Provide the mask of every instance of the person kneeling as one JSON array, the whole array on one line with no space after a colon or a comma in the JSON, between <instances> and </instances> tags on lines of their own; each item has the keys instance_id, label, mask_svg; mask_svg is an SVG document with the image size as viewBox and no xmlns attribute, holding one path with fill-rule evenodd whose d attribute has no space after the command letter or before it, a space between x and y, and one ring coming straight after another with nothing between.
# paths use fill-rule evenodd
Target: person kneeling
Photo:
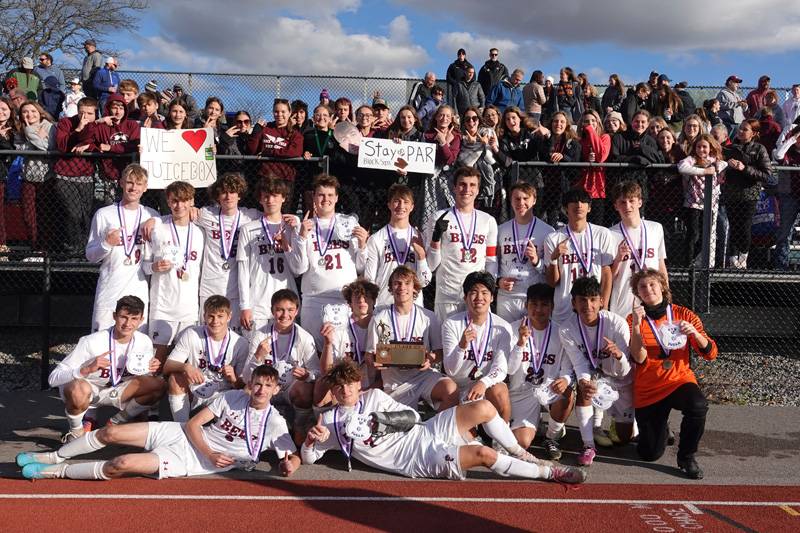
<instances>
[{"instance_id":1,"label":"person kneeling","mask_svg":"<svg viewBox=\"0 0 800 533\"><path fill-rule=\"evenodd\" d=\"M26 479L58 478L107 480L126 475L156 475L160 478L181 477L218 473L237 468L251 470L255 468L263 451L269 448L277 452L281 474L288 477L299 467L300 460L284 419L269 403L278 388L278 373L274 367L263 365L254 370L249 384L250 394L242 390L231 390L222 394L185 424L174 422L157 422L114 425L90 432L52 452L36 453L25 452L17 455L16 461ZM67 464L66 460L101 449L110 444L143 448L147 452L120 455L110 460Z\"/></svg>"},{"instance_id":2,"label":"person kneeling","mask_svg":"<svg viewBox=\"0 0 800 533\"><path fill-rule=\"evenodd\" d=\"M361 392L361 374L357 365L348 359L333 366L325 377L337 402L337 407L320 415L316 425L310 429L301 449L304 464L313 464L329 450L340 449L345 455L349 464L352 457L371 467L406 476L463 480L468 469L484 465L500 475L582 484L587 476L583 469L538 460L518 445L514 435L489 401L480 400L448 409L421 424L418 414L393 399L379 388ZM488 447L469 444L469 430L479 424L495 440L501 443L511 455L503 455Z\"/></svg>"}]
</instances>

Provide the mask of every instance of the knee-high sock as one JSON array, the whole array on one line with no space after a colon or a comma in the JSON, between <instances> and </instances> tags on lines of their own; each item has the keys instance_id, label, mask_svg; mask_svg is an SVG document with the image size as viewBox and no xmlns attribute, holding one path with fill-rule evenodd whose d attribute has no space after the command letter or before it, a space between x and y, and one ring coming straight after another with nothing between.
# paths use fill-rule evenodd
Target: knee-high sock
<instances>
[{"instance_id":1,"label":"knee-high sock","mask_svg":"<svg viewBox=\"0 0 800 533\"><path fill-rule=\"evenodd\" d=\"M70 479L87 480L109 480L110 478L103 473L103 468L107 461L94 461L92 462L86 462L67 465L64 474L65 477Z\"/></svg>"},{"instance_id":2,"label":"knee-high sock","mask_svg":"<svg viewBox=\"0 0 800 533\"><path fill-rule=\"evenodd\" d=\"M69 430L81 430L83 427L83 418L87 411L84 411L77 414L73 415L65 411L69 426Z\"/></svg>"},{"instance_id":3,"label":"knee-high sock","mask_svg":"<svg viewBox=\"0 0 800 533\"><path fill-rule=\"evenodd\" d=\"M581 435L583 443L586 446L594 447L594 442L592 421L593 415L593 407L591 406L575 406L575 413L578 420Z\"/></svg>"},{"instance_id":4,"label":"knee-high sock","mask_svg":"<svg viewBox=\"0 0 800 533\"><path fill-rule=\"evenodd\" d=\"M94 452L105 447L106 445L99 441L96 435L99 430L94 430L62 446L57 452L59 457L66 459Z\"/></svg>"},{"instance_id":5,"label":"knee-high sock","mask_svg":"<svg viewBox=\"0 0 800 533\"><path fill-rule=\"evenodd\" d=\"M593 406L593 427L602 427L602 423L604 416L604 411L599 409Z\"/></svg>"},{"instance_id":6,"label":"knee-high sock","mask_svg":"<svg viewBox=\"0 0 800 533\"><path fill-rule=\"evenodd\" d=\"M546 434L546 438L553 440L559 435L565 425L563 422L556 421L551 417L548 423L548 428Z\"/></svg>"},{"instance_id":7,"label":"knee-high sock","mask_svg":"<svg viewBox=\"0 0 800 533\"><path fill-rule=\"evenodd\" d=\"M189 420L190 411L190 405L188 395L184 394L176 394L174 395L169 395L168 399L173 418L174 421L184 423Z\"/></svg>"},{"instance_id":8,"label":"knee-high sock","mask_svg":"<svg viewBox=\"0 0 800 533\"><path fill-rule=\"evenodd\" d=\"M511 454L517 454L522 450L508 424L497 414L492 419L482 424L482 426L488 435L494 440L498 442Z\"/></svg>"},{"instance_id":9,"label":"knee-high sock","mask_svg":"<svg viewBox=\"0 0 800 533\"><path fill-rule=\"evenodd\" d=\"M490 466L490 469L502 476L506 477L511 475L531 479L549 479L551 475L550 467L546 466L540 466L533 463L528 463L512 457L501 454L497 454L497 459L495 463Z\"/></svg>"},{"instance_id":10,"label":"knee-high sock","mask_svg":"<svg viewBox=\"0 0 800 533\"><path fill-rule=\"evenodd\" d=\"M135 418L150 408L150 406L144 406L138 403L136 399L132 399L127 402L125 409L114 415L111 420L115 423L125 423Z\"/></svg>"}]
</instances>

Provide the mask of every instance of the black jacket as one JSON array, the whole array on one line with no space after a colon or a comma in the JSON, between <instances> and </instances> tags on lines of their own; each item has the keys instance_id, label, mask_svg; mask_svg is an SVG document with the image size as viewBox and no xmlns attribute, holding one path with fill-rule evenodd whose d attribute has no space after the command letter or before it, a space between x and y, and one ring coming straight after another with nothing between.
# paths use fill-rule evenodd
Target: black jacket
<instances>
[{"instance_id":1,"label":"black jacket","mask_svg":"<svg viewBox=\"0 0 800 533\"><path fill-rule=\"evenodd\" d=\"M740 171L728 166L725 172L725 182L722 189L724 202L746 201L753 201L758 199L762 186L769 178L772 172L772 164L766 148L758 142L751 141L745 144L737 142L723 147L723 156L726 161L733 159L740 161L745 164L745 168Z\"/></svg>"},{"instance_id":2,"label":"black jacket","mask_svg":"<svg viewBox=\"0 0 800 533\"><path fill-rule=\"evenodd\" d=\"M482 88L485 95L489 94L492 87L498 83L503 79L510 77L507 67L502 63L498 61L487 60L479 71L477 79Z\"/></svg>"}]
</instances>

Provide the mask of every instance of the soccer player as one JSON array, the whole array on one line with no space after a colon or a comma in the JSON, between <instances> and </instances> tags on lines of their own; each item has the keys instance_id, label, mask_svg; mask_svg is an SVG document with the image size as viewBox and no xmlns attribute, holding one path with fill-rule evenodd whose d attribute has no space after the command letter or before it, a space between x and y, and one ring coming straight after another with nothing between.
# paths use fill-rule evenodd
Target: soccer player
<instances>
[{"instance_id":1,"label":"soccer player","mask_svg":"<svg viewBox=\"0 0 800 533\"><path fill-rule=\"evenodd\" d=\"M244 388L244 382L242 377L248 357L248 342L230 328L232 314L230 301L225 296L215 295L205 300L203 317L204 325L191 327L183 331L177 341L165 364L164 374L168 376L169 403L174 421L183 423L189 420L191 410L208 405L221 393L232 388Z\"/></svg>"},{"instance_id":2,"label":"soccer player","mask_svg":"<svg viewBox=\"0 0 800 533\"><path fill-rule=\"evenodd\" d=\"M484 465L499 475L558 481L566 483L582 483L587 477L583 469L539 461L518 445L511 431L489 401L481 400L445 410L422 424L417 412L396 401L378 388L360 392L361 373L354 362L346 360L336 364L326 376L338 406L319 416L317 424L310 430L301 448L303 463L313 464L329 450L342 450L349 463L352 457L371 467L409 477L421 477L465 480L467 469ZM480 424L490 436L508 450L509 455L503 455L488 447L470 444L469 430ZM375 422L365 424L359 415L375 420L389 421L382 432Z\"/></svg>"},{"instance_id":3,"label":"soccer player","mask_svg":"<svg viewBox=\"0 0 800 533\"><path fill-rule=\"evenodd\" d=\"M149 296L148 282L142 267L144 243L140 229L142 224L158 215L156 211L140 204L140 198L147 189L147 171L138 164L130 164L123 170L119 182L122 193L121 202L98 209L92 220L90 233L85 252L87 260L101 264L95 295L92 322L92 332L106 329L114 323L113 314L117 300L125 294L135 295L145 303L145 313ZM141 327L146 328L146 319L143 319Z\"/></svg>"},{"instance_id":4,"label":"soccer player","mask_svg":"<svg viewBox=\"0 0 800 533\"><path fill-rule=\"evenodd\" d=\"M272 316L269 303L272 295L280 289L288 289L296 293L295 273L287 259L287 252L291 239L291 227L299 225L299 219L294 215L282 214L281 210L290 193L289 186L285 181L275 178L261 178L256 187L256 196L263 210L263 216L245 225L240 229L237 255L239 304L241 308L240 324L246 330L251 332L263 327Z\"/></svg>"},{"instance_id":5,"label":"soccer player","mask_svg":"<svg viewBox=\"0 0 800 533\"><path fill-rule=\"evenodd\" d=\"M495 219L489 214L473 208L480 186L480 173L475 168L463 167L457 170L454 177L455 193L455 206L449 209L437 211L432 228L426 228L425 242L429 243L428 256L428 263L431 269L436 271L435 314L442 324L450 314L465 310L461 290L461 284L468 273L485 270L494 275L496 271L496 259L497 225Z\"/></svg>"},{"instance_id":6,"label":"soccer player","mask_svg":"<svg viewBox=\"0 0 800 533\"><path fill-rule=\"evenodd\" d=\"M300 466L300 458L295 454L296 449L288 433L285 420L269 403L278 388L278 377L275 368L264 365L254 371L248 387L250 392L239 390L226 391L184 424L176 422L157 422L114 425L90 432L52 452L19 454L16 459L24 477L29 479L60 478L91 480L107 480L125 475L154 475L161 479L220 473L236 468L251 470L255 468L263 451L270 449L277 453L280 471L283 476L290 476ZM114 444L142 448L147 452L121 455L108 460L74 463L67 463L66 460L102 449L110 444Z\"/></svg>"},{"instance_id":7,"label":"soccer player","mask_svg":"<svg viewBox=\"0 0 800 533\"><path fill-rule=\"evenodd\" d=\"M620 394L609 410L615 421L616 431L622 443L628 442L631 436L634 418L631 365L629 358L629 346L630 332L627 322L618 315L601 309L601 285L592 276L575 280L572 289L572 300L575 312L570 319L561 324L560 337L562 345L572 364L578 383L578 396L575 411L584 447L578 458L579 465L590 466L596 454L594 433L601 429L593 425L593 415L592 398L597 391L598 379L604 379Z\"/></svg>"},{"instance_id":8,"label":"soccer player","mask_svg":"<svg viewBox=\"0 0 800 533\"><path fill-rule=\"evenodd\" d=\"M201 208L195 222L204 232L204 240L203 265L199 293L199 305L202 310L205 300L213 295L224 295L231 302L231 327L240 332L240 315L239 286L237 262L237 246L240 229L246 224L261 217L261 213L255 209L239 207L239 203L247 188L245 180L239 173L229 172L221 176L208 190L209 197L217 204Z\"/></svg>"},{"instance_id":9,"label":"soccer player","mask_svg":"<svg viewBox=\"0 0 800 533\"><path fill-rule=\"evenodd\" d=\"M520 446L527 449L534 440L540 419L541 404L535 392L538 387L545 386L557 397L548 407L550 419L544 446L551 459L560 460L561 454L558 442L565 434L565 423L573 409L575 398L572 387L568 385L571 381L572 367L569 358L564 356L559 335L559 327L551 321L554 289L545 283L538 283L528 287L526 295L527 315L510 326L518 334L509 358L509 393L511 404L511 427Z\"/></svg>"},{"instance_id":10,"label":"soccer player","mask_svg":"<svg viewBox=\"0 0 800 533\"><path fill-rule=\"evenodd\" d=\"M613 248L611 235L608 229L588 222L587 216L591 209L591 198L583 189L573 189L563 195L562 204L567 214L568 222L563 228L550 234L545 240L544 256L549 262L546 272L546 281L555 288L553 320L561 325L572 316L571 289L577 279L585 277L594 277L600 280L601 290L601 306L607 307L611 291L611 266L615 253Z\"/></svg>"},{"instance_id":11,"label":"soccer player","mask_svg":"<svg viewBox=\"0 0 800 533\"><path fill-rule=\"evenodd\" d=\"M497 314L506 321L513 322L524 316L526 312L526 289L531 285L545 281L544 273L546 261L542 260L544 251L544 240L555 229L534 215L534 208L537 198L536 189L526 182L517 182L510 188L511 206L514 212L514 218L498 227L498 279Z\"/></svg>"},{"instance_id":12,"label":"soccer player","mask_svg":"<svg viewBox=\"0 0 800 533\"><path fill-rule=\"evenodd\" d=\"M423 242L417 230L410 225L409 218L414 208L413 191L404 184L394 184L388 190L388 206L390 213L390 222L368 238L367 243L364 274L366 279L377 284L381 289L376 306L390 305L393 299L388 279L398 266L407 266L414 271L422 287L428 286L433 276L428 265ZM416 303L422 306L422 294L420 290Z\"/></svg>"},{"instance_id":13,"label":"soccer player","mask_svg":"<svg viewBox=\"0 0 800 533\"><path fill-rule=\"evenodd\" d=\"M612 265L612 290L608 309L624 318L629 315L635 299L630 284L631 277L634 272L649 268L658 270L667 276L665 247L663 227L660 223L642 219L640 215L642 204L642 187L635 181L624 181L616 184L612 191L614 206L622 221L610 228L616 253Z\"/></svg>"},{"instance_id":14,"label":"soccer player","mask_svg":"<svg viewBox=\"0 0 800 533\"><path fill-rule=\"evenodd\" d=\"M469 273L463 283L463 297L466 304L466 311L454 314L444 321L442 328L443 360L443 367L447 375L453 379L458 386L461 400L471 401L485 398L493 404L504 421L509 422L511 411L508 389L504 381L507 375L507 358L511 348L511 330L509 324L490 310L496 289L493 275L485 271Z\"/></svg>"},{"instance_id":15,"label":"soccer player","mask_svg":"<svg viewBox=\"0 0 800 533\"><path fill-rule=\"evenodd\" d=\"M153 356L153 346L148 337L137 330L143 319L145 305L137 296L124 296L118 300L113 315L113 326L80 338L75 348L49 375L49 386L59 388L60 397L64 400L69 430L62 438L62 442L68 442L81 436L85 433L83 417L89 408L110 405L120 410L111 419L112 423L124 423L144 412L162 397L164 390L164 381L150 375L159 369L160 364ZM132 368L142 375L134 375L126 368Z\"/></svg>"},{"instance_id":16,"label":"soccer player","mask_svg":"<svg viewBox=\"0 0 800 533\"><path fill-rule=\"evenodd\" d=\"M375 368L367 363L366 348L368 328L374 313L375 303L379 293L379 287L363 278L359 278L342 288L342 294L350 309L350 315L345 324L337 326L329 322L324 323L321 330L321 334L323 338L323 349L320 355L320 363L322 375L326 374L335 364L346 358L355 361L361 370L362 374L362 388L366 389L372 386L375 379ZM325 406L331 402L332 398L326 381L321 379L315 383L314 400L315 407Z\"/></svg>"},{"instance_id":17,"label":"soccer player","mask_svg":"<svg viewBox=\"0 0 800 533\"><path fill-rule=\"evenodd\" d=\"M280 391L276 393L275 402L282 410L291 406L294 410L293 428L296 442L301 442L307 428L313 423L312 412L312 403L315 380L321 375L316 348L313 338L306 330L295 323L300 306L300 301L296 293L288 289L280 289L272 295L271 304L272 322L255 331L250 342L250 357L245 374L249 374L250 370L262 364L273 366L278 370Z\"/></svg>"},{"instance_id":18,"label":"soccer player","mask_svg":"<svg viewBox=\"0 0 800 533\"><path fill-rule=\"evenodd\" d=\"M431 367L442 360L441 326L434 313L414 303L422 287L414 271L406 266L398 266L388 279L394 303L377 309L369 325L366 345L367 357L379 371L384 391L397 401L415 410L421 398L438 412L457 405L459 400L458 389L454 381ZM426 353L426 359L420 368L410 368L382 367L376 359L376 348L382 336L388 336L388 342L408 342L423 343Z\"/></svg>"},{"instance_id":19,"label":"soccer player","mask_svg":"<svg viewBox=\"0 0 800 533\"><path fill-rule=\"evenodd\" d=\"M156 348L156 357L163 362L168 354L170 346L182 331L197 324L199 315L198 295L202 253L204 242L203 231L190 221L190 214L194 201L194 187L189 183L177 181L170 184L166 189L166 195L171 214L156 219L150 243L146 248L146 256L143 267L145 274L151 275L150 298L150 317L149 334Z\"/></svg>"},{"instance_id":20,"label":"soccer player","mask_svg":"<svg viewBox=\"0 0 800 533\"><path fill-rule=\"evenodd\" d=\"M363 271L364 255L368 234L365 229L354 224L353 219L336 213L335 209L338 198L339 181L333 176L322 174L315 178L313 188L313 204L314 216L309 218L309 212L296 229L288 256L292 270L302 276L301 287L303 298L300 321L303 326L314 338L319 352L322 348L323 342L321 333L323 308L328 303L344 303L341 294L342 287L356 279L358 271Z\"/></svg>"}]
</instances>

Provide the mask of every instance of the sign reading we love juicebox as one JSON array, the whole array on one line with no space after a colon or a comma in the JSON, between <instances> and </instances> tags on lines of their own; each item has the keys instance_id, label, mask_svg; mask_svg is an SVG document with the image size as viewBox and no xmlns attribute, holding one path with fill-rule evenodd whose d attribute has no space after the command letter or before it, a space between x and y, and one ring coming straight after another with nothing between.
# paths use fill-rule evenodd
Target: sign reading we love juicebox
<instances>
[{"instance_id":1,"label":"sign reading we love juicebox","mask_svg":"<svg viewBox=\"0 0 800 533\"><path fill-rule=\"evenodd\" d=\"M149 128L141 128L141 145L140 164L148 171L148 189L164 189L171 183L177 181L185 181L197 188L208 187L217 179L217 173L214 149L214 136L212 128L177 130L169 130Z\"/></svg>"}]
</instances>

